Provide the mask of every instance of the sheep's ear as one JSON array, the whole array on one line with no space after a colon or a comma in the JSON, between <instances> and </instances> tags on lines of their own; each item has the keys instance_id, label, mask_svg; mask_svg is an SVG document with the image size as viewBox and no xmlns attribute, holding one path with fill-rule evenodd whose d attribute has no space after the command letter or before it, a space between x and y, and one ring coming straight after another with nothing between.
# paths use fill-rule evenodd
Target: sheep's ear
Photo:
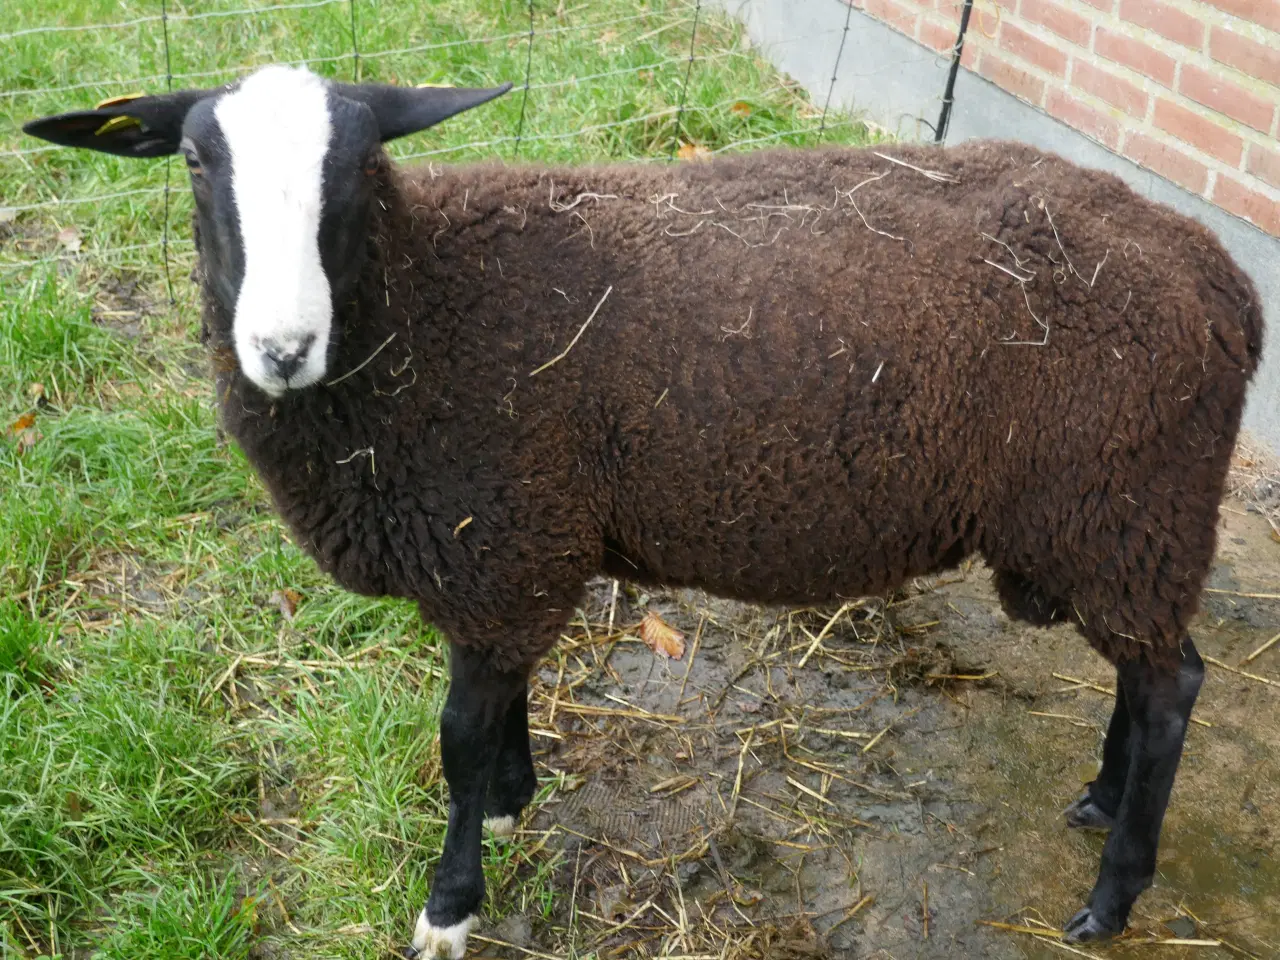
<instances>
[{"instance_id":1,"label":"sheep's ear","mask_svg":"<svg viewBox=\"0 0 1280 960\"><path fill-rule=\"evenodd\" d=\"M192 90L154 96L133 95L104 101L94 110L65 113L31 121L22 126L25 133L60 145L93 150L122 156L142 158L170 155L178 151L184 120L192 106L212 91Z\"/></svg>"},{"instance_id":2,"label":"sheep's ear","mask_svg":"<svg viewBox=\"0 0 1280 960\"><path fill-rule=\"evenodd\" d=\"M511 82L495 88L463 88L432 86L422 86L410 88L371 84L335 84L342 96L367 104L372 109L379 127L380 137L383 142L424 130L452 116L495 99L512 89Z\"/></svg>"}]
</instances>

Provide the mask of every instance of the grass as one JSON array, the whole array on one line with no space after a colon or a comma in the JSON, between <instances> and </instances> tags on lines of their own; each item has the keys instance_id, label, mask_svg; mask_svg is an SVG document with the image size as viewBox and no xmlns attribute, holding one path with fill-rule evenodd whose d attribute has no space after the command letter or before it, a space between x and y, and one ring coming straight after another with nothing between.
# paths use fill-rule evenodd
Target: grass
<instances>
[{"instance_id":1,"label":"grass","mask_svg":"<svg viewBox=\"0 0 1280 960\"><path fill-rule=\"evenodd\" d=\"M442 689L440 641L407 604L355 598L336 589L290 541L240 454L219 437L198 339L186 193L175 188L168 210L174 303L169 304L161 249L166 165L40 148L17 130L21 121L138 89L163 90L165 74L199 74L175 85L220 84L253 63L310 58L328 75L398 82L521 83L530 62L530 89L395 146L397 154L451 163L494 154L552 161L628 158L664 161L684 142L714 150L764 142L813 143L822 111L751 52L729 22L702 12L690 70L691 6L667 0L536 3L531 60L527 4L513 0L359 0L244 16L213 16L259 0L173 0L167 68L163 24L155 19L101 31L27 34L6 41L0 68L0 509L0 930L0 955L122 958L379 957L405 934L426 893L447 810L434 739ZM158 14L159 0L53 0L8 6L2 30L129 21ZM549 911L548 869L495 846L486 861L497 910ZM868 131L846 116L827 117L827 141L864 141ZM302 597L292 620L280 608L286 589ZM361 58L351 57L353 11Z\"/></svg>"}]
</instances>

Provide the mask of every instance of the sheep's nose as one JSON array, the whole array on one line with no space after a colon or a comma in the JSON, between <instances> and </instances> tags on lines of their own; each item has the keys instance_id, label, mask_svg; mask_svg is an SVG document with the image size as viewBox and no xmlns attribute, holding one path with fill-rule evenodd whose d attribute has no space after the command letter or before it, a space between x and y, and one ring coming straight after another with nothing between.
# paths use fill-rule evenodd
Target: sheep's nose
<instances>
[{"instance_id":1,"label":"sheep's nose","mask_svg":"<svg viewBox=\"0 0 1280 960\"><path fill-rule=\"evenodd\" d=\"M315 340L315 335L309 335L299 340L278 341L268 339L262 341L261 348L268 368L275 376L287 381L296 374L305 362L309 351Z\"/></svg>"}]
</instances>

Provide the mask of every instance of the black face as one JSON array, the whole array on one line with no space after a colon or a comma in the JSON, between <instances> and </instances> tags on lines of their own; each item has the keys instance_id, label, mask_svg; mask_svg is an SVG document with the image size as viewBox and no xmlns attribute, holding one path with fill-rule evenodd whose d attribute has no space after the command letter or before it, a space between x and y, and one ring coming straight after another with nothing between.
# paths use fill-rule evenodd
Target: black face
<instances>
[{"instance_id":1,"label":"black face","mask_svg":"<svg viewBox=\"0 0 1280 960\"><path fill-rule=\"evenodd\" d=\"M376 185L385 160L378 124L370 107L364 103L344 97L336 91L330 91L328 99L333 133L323 167L322 191L323 201L319 233L319 246L322 265L327 276L335 305L343 301L351 291L363 267L366 254L370 213Z\"/></svg>"},{"instance_id":2,"label":"black face","mask_svg":"<svg viewBox=\"0 0 1280 960\"><path fill-rule=\"evenodd\" d=\"M210 97L195 104L187 115L179 148L188 169L195 201L196 239L203 267L213 293L228 316L232 315L244 272L244 247L238 225L230 171L231 159L226 141L214 116L215 98Z\"/></svg>"},{"instance_id":3,"label":"black face","mask_svg":"<svg viewBox=\"0 0 1280 960\"><path fill-rule=\"evenodd\" d=\"M318 244L321 261L334 303L350 293L363 266L369 218L376 182L385 162L377 121L369 105L346 97L331 89L326 97L332 133L323 159ZM187 167L195 201L198 248L214 293L228 317L233 315L245 272L245 250L233 183L231 150L215 112L219 97L211 96L197 102L186 116L178 149Z\"/></svg>"},{"instance_id":4,"label":"black face","mask_svg":"<svg viewBox=\"0 0 1280 960\"><path fill-rule=\"evenodd\" d=\"M370 240L370 215L385 158L381 143L420 130L505 93L511 85L485 90L350 85L325 81L304 70L268 66L236 84L214 90L183 91L152 97L129 97L103 102L95 110L56 115L25 124L24 131L55 143L133 157L155 157L181 153L189 170L196 208L197 246L210 291L233 330L216 332L233 344L241 372L265 392L274 395L324 382L336 306L349 297L361 272Z\"/></svg>"}]
</instances>

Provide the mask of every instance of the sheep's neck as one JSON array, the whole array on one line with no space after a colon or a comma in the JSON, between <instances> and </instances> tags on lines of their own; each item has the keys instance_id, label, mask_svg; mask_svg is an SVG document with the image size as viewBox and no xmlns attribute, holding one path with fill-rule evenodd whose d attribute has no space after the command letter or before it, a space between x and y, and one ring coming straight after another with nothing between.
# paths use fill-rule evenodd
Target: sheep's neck
<instances>
[{"instance_id":1,"label":"sheep's neck","mask_svg":"<svg viewBox=\"0 0 1280 960\"><path fill-rule=\"evenodd\" d=\"M328 382L272 399L241 373L232 344L232 323L206 281L204 291L204 333L212 354L217 397L225 430L235 439L269 491L299 544L348 589L372 595L410 595L423 572L403 569L390 549L384 561L366 566L355 561L380 552L372 541L349 542L333 530L335 504L344 503L342 523L355 524L375 539L402 522L390 492L412 488L415 497L436 497L422 482L444 471L432 466L433 457L443 465L454 458L440 443L415 445L412 479L403 452L393 448L403 440L447 433L441 426L453 417L458 404L450 394L455 385L445 376L460 312L442 307L445 291L430 281L440 265L425 264L408 249L414 226L388 184L371 228L367 259L351 295L335 307L334 337L329 351ZM428 542L418 549L420 565L433 549Z\"/></svg>"}]
</instances>

